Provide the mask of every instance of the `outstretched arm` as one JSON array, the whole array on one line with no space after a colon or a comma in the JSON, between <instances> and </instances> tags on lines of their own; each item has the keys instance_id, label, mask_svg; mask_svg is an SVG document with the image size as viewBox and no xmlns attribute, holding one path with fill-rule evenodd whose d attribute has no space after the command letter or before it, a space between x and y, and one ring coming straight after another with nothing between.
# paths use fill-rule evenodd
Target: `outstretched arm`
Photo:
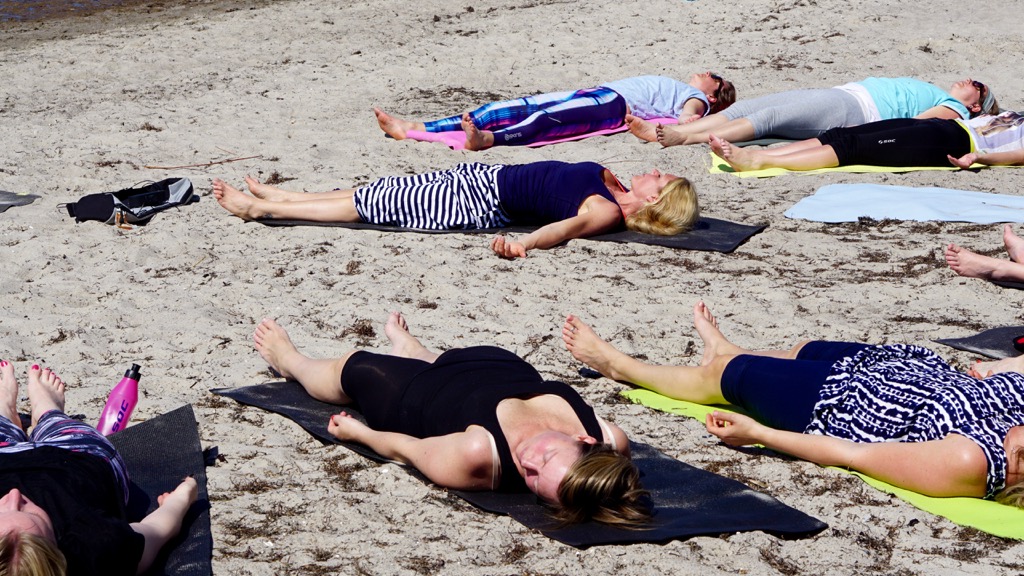
<instances>
[{"instance_id":1,"label":"outstretched arm","mask_svg":"<svg viewBox=\"0 0 1024 576\"><path fill-rule=\"evenodd\" d=\"M374 430L345 413L332 416L327 430L338 439L364 444L385 458L412 466L433 482L441 486L457 489L478 490L493 489L492 482L493 467L491 446L487 431L478 426L471 426L467 431L422 439L399 433Z\"/></svg>"},{"instance_id":2,"label":"outstretched arm","mask_svg":"<svg viewBox=\"0 0 1024 576\"><path fill-rule=\"evenodd\" d=\"M143 535L145 539L144 551L137 570L137 574L141 574L147 571L158 554L168 541L180 532L182 521L186 512L197 497L198 487L195 479L188 477L174 491L161 495L158 499L159 507L139 522L131 524L132 529L136 532Z\"/></svg>"},{"instance_id":3,"label":"outstretched arm","mask_svg":"<svg viewBox=\"0 0 1024 576\"><path fill-rule=\"evenodd\" d=\"M585 201L583 210L580 214L564 220L546 225L526 235L516 242L505 236L497 236L491 240L491 248L498 255L506 258L525 257L529 250L551 248L571 239L590 236L611 230L622 222L621 210L618 205L603 198L592 196Z\"/></svg>"},{"instance_id":4,"label":"outstretched arm","mask_svg":"<svg viewBox=\"0 0 1024 576\"><path fill-rule=\"evenodd\" d=\"M707 110L707 107L704 102L697 98L690 98L684 103L678 120L679 124L685 124L691 122L704 116Z\"/></svg>"},{"instance_id":5,"label":"outstretched arm","mask_svg":"<svg viewBox=\"0 0 1024 576\"><path fill-rule=\"evenodd\" d=\"M991 166L1015 166L1024 165L1024 149L1018 150L985 154L981 154L973 152L965 155L959 158L955 158L949 155L947 157L952 165L965 169L969 168L975 163Z\"/></svg>"},{"instance_id":6,"label":"outstretched arm","mask_svg":"<svg viewBox=\"0 0 1024 576\"><path fill-rule=\"evenodd\" d=\"M984 497L987 475L987 463L981 448L964 436L952 434L940 440L921 442L905 442L857 443L843 439L778 430L763 425L746 416L715 411L705 419L708 431L732 446L756 444L822 465L846 467L891 484L926 495L943 497L958 496Z\"/></svg>"}]
</instances>

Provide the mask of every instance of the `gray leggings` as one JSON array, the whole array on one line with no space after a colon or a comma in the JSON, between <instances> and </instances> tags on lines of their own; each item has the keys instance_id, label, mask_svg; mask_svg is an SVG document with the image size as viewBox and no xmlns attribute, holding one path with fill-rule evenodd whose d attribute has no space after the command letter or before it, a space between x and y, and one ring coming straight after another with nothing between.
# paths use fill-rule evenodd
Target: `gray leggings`
<instances>
[{"instance_id":1,"label":"gray leggings","mask_svg":"<svg viewBox=\"0 0 1024 576\"><path fill-rule=\"evenodd\" d=\"M832 89L806 89L783 92L738 102L721 112L730 120L745 118L753 124L755 139L769 137L785 138L799 140L814 138L830 128L855 126L865 123L866 119L856 97L842 90Z\"/></svg>"}]
</instances>

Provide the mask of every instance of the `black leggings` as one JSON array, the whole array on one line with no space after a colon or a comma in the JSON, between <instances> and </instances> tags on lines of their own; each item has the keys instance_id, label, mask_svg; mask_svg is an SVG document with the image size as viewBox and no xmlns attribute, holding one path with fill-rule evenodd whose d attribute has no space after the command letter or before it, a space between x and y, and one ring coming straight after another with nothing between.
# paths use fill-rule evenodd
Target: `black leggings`
<instances>
[{"instance_id":1,"label":"black leggings","mask_svg":"<svg viewBox=\"0 0 1024 576\"><path fill-rule=\"evenodd\" d=\"M751 355L739 355L728 363L722 375L721 388L723 396L729 403L742 408L756 420L772 428L802 433L812 420L815 406L820 399L821 390L831 372L833 365L841 359L853 356L869 345L844 342L812 341L807 343L800 351L795 359L782 359Z\"/></svg>"},{"instance_id":2,"label":"black leggings","mask_svg":"<svg viewBox=\"0 0 1024 576\"><path fill-rule=\"evenodd\" d=\"M950 166L947 154L959 158L971 151L971 139L966 129L955 120L939 119L892 119L851 127L830 129L817 138L820 142L833 148L841 166L857 164L898 167L915 166Z\"/></svg>"}]
</instances>

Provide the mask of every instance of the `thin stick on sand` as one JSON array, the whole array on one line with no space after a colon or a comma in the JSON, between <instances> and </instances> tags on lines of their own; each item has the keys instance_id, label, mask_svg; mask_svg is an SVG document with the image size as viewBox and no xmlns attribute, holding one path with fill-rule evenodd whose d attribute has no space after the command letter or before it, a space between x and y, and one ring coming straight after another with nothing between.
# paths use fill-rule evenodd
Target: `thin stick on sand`
<instances>
[{"instance_id":1,"label":"thin stick on sand","mask_svg":"<svg viewBox=\"0 0 1024 576\"><path fill-rule=\"evenodd\" d=\"M163 166L145 165L144 168L149 169L158 169L167 170L189 168L193 168L208 167L216 165L252 159L257 159L262 158L262 155L255 155L253 156L234 158L217 161L213 161L205 163L175 166Z\"/></svg>"}]
</instances>

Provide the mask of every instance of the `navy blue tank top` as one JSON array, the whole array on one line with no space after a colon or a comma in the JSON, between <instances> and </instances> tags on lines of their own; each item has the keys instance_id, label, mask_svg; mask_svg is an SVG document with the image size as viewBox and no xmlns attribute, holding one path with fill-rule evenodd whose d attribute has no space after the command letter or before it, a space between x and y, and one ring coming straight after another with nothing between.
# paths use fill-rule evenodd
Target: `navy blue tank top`
<instances>
[{"instance_id":1,"label":"navy blue tank top","mask_svg":"<svg viewBox=\"0 0 1024 576\"><path fill-rule=\"evenodd\" d=\"M577 215L584 200L589 196L598 195L614 203L615 199L607 188L602 177L604 167L596 163L586 162L573 164L556 161L544 161L527 164L504 166L498 173L497 178L500 204L515 224L525 224L542 225L567 219Z\"/></svg>"},{"instance_id":2,"label":"navy blue tank top","mask_svg":"<svg viewBox=\"0 0 1024 576\"><path fill-rule=\"evenodd\" d=\"M561 382L544 380L532 366L510 351L488 345L447 351L410 382L401 403L401 423L394 428L417 437L432 437L463 431L471 425L478 425L490 432L495 441L501 465L501 477L497 489L501 491L521 491L527 488L516 467L506 438L495 413L499 403L508 398L524 399L545 394L554 394L567 402L581 422L588 435L602 440L603 431L592 408L569 386Z\"/></svg>"}]
</instances>

